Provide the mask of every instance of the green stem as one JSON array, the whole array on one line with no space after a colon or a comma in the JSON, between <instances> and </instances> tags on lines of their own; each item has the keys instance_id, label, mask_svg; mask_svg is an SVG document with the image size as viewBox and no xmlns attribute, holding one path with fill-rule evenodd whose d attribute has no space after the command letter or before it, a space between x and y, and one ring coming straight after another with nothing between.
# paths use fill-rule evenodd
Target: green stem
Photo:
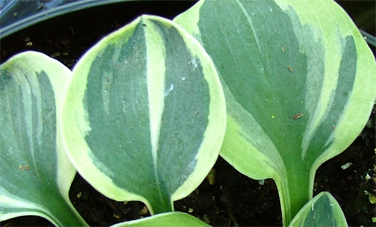
<instances>
[{"instance_id":1,"label":"green stem","mask_svg":"<svg viewBox=\"0 0 376 227\"><path fill-rule=\"evenodd\" d=\"M157 214L169 212L173 212L174 211L173 202L171 201L171 197L167 190L163 186L163 184L158 183L156 184L160 186L155 188L154 189L150 194L150 198L146 198L149 203L148 207L152 215Z\"/></svg>"},{"instance_id":2,"label":"green stem","mask_svg":"<svg viewBox=\"0 0 376 227\"><path fill-rule=\"evenodd\" d=\"M299 171L293 169L285 171L289 173L294 173L287 176L279 180L275 179L278 189L281 206L282 215L283 221L283 226L288 226L292 220L299 211L312 197L312 190L314 177L310 177L310 170L304 171Z\"/></svg>"},{"instance_id":3,"label":"green stem","mask_svg":"<svg viewBox=\"0 0 376 227\"><path fill-rule=\"evenodd\" d=\"M158 201L160 202L154 202L154 204L151 203L152 211L152 215L157 214L171 212L175 211L174 210L171 200L167 201L163 200Z\"/></svg>"}]
</instances>

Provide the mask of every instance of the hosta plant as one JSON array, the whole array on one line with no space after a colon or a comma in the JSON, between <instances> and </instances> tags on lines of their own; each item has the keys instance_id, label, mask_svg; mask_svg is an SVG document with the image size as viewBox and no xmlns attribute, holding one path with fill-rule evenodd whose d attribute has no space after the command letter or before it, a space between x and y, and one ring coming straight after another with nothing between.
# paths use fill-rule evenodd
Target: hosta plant
<instances>
[{"instance_id":1,"label":"hosta plant","mask_svg":"<svg viewBox=\"0 0 376 227\"><path fill-rule=\"evenodd\" d=\"M58 226L70 226L87 225L77 213L69 201L68 191L76 170L96 189L104 195L118 201L143 201L153 216L142 219L118 224L114 226L206 226L206 224L190 215L174 211L173 202L190 194L202 181L213 166L219 154L242 173L255 179L274 178L279 189L284 226L346 226L346 220L339 205L327 191L312 198L315 172L322 163L343 151L357 136L367 120L376 92L374 59L357 29L345 13L333 1L255 0L203 0L172 21L153 16L142 16L98 42L80 59L72 71L56 61L40 53L28 52L15 56L0 67L0 99L1 149L0 172L0 221L23 215L40 215Z\"/></svg>"}]
</instances>

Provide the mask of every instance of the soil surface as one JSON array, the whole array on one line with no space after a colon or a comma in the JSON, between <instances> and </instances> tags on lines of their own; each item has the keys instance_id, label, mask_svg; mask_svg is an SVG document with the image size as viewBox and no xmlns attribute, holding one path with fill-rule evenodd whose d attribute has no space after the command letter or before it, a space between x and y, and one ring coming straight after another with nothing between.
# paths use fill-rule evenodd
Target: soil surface
<instances>
[{"instance_id":1,"label":"soil surface","mask_svg":"<svg viewBox=\"0 0 376 227\"><path fill-rule=\"evenodd\" d=\"M71 69L82 54L90 47L107 34L126 24L141 14L152 14L172 18L190 7L194 2L176 2L168 1L164 2L136 2L124 4L120 4L81 11L45 22L29 28L1 40L1 63L15 54L27 50L34 50L42 52L60 61ZM189 213L214 226L281 226L281 213L277 189L275 184L272 180L256 181L244 176L238 172L220 157L214 167L216 175L213 181L206 180L188 197L175 203L175 210ZM346 151L325 163L319 169L316 176L314 194L324 191L328 191L337 199L343 210L350 226L375 226L371 218L376 216L376 210L375 205L371 204L367 192L374 195L376 191L375 140L375 111L373 111L369 121L362 133ZM70 197L73 204L86 221L92 226L107 226L117 223L149 216L147 208L140 202L117 202L104 197L93 188L77 174L70 191ZM13 219L0 223L0 226L54 226L43 218L28 216ZM374 34L375 22L369 33ZM339 2L346 7L347 2ZM367 30L367 25L362 27Z\"/></svg>"}]
</instances>

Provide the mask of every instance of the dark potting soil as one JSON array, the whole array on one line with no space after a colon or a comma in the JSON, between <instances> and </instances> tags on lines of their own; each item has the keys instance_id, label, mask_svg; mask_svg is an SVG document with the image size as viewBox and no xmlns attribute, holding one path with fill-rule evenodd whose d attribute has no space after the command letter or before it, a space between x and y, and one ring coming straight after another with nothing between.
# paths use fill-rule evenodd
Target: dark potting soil
<instances>
[{"instance_id":1,"label":"dark potting soil","mask_svg":"<svg viewBox=\"0 0 376 227\"><path fill-rule=\"evenodd\" d=\"M141 14L152 14L172 18L195 3L191 1L185 2L165 1L167 2L136 2L119 4L81 11L45 22L36 25L1 40L1 63L15 54L27 50L34 50L42 52L60 61L71 69L82 54L104 36L126 24ZM215 173L214 183L206 180L188 197L175 203L175 210L186 212L214 226L280 226L282 221L278 193L275 183L270 179L263 181L256 181L244 176L238 172L220 157L214 167ZM375 226L371 218L376 216L376 207L369 202L369 197L365 192L376 194L375 137L375 111L373 111L368 125L350 147L340 155L323 164L319 169L316 176L314 194L324 191L329 191L337 200L344 210L349 226ZM92 226L107 226L117 223L147 217L149 213L145 205L140 202L117 202L109 199L99 193L77 174L70 191L70 197L73 204L86 221ZM0 223L0 226L54 226L43 218L30 216L13 219ZM366 178L367 174L372 178Z\"/></svg>"}]
</instances>

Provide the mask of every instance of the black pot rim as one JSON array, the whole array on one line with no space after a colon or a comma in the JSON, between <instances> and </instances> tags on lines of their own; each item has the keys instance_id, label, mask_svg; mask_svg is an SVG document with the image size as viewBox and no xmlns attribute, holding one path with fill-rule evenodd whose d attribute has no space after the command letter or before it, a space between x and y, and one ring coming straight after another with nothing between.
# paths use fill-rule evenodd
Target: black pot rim
<instances>
[{"instance_id":1,"label":"black pot rim","mask_svg":"<svg viewBox=\"0 0 376 227\"><path fill-rule=\"evenodd\" d=\"M7 26L0 28L0 40L20 30L43 21L62 15L86 9L103 5L107 5L115 3L137 1L135 0L108 0L104 1L92 0L87 0L83 1L79 1L65 4L33 15L29 16Z\"/></svg>"},{"instance_id":2,"label":"black pot rim","mask_svg":"<svg viewBox=\"0 0 376 227\"><path fill-rule=\"evenodd\" d=\"M79 1L65 4L33 15L22 19L3 28L0 28L0 40L22 29L46 20L65 14L86 9L103 5L108 5L116 3L138 1L136 0L108 0L104 1L92 0L86 0L82 1ZM375 47L376 47L376 37L360 29L359 28L360 33L364 38L367 43ZM138 0L141 1L148 1L146 0Z\"/></svg>"}]
</instances>

